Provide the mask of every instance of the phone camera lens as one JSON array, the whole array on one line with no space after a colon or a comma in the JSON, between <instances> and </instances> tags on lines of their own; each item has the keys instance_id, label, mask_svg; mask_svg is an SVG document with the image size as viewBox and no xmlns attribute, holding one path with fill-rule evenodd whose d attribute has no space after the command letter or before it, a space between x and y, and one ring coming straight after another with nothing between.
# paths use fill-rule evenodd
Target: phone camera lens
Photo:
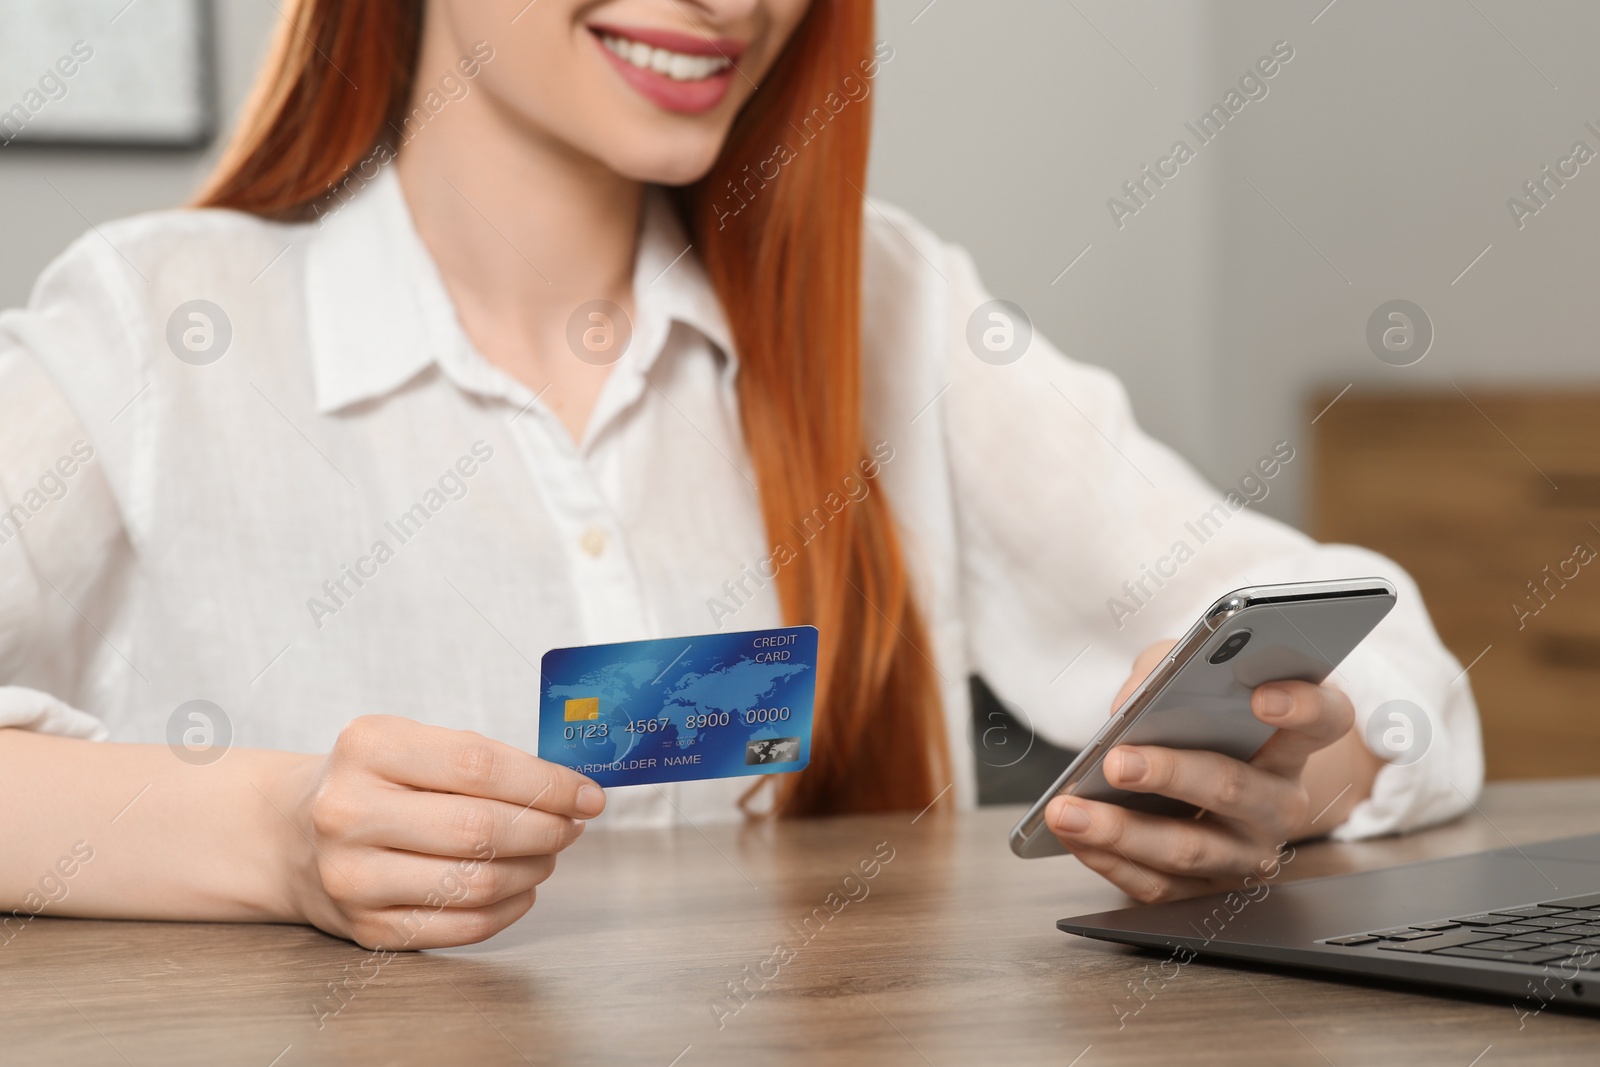
<instances>
[{"instance_id":1,"label":"phone camera lens","mask_svg":"<svg viewBox=\"0 0 1600 1067\"><path fill-rule=\"evenodd\" d=\"M1247 630L1239 630L1228 636L1210 657L1208 661L1213 664L1225 663L1235 657L1245 646L1250 640L1251 632Z\"/></svg>"}]
</instances>

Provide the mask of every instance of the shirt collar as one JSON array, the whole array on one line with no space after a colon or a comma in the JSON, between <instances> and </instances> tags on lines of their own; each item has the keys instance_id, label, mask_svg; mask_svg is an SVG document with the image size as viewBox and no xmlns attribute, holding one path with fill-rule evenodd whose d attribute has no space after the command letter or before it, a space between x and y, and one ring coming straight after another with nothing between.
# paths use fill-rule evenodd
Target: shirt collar
<instances>
[{"instance_id":1,"label":"shirt collar","mask_svg":"<svg viewBox=\"0 0 1600 1067\"><path fill-rule=\"evenodd\" d=\"M323 219L308 249L305 274L307 319L317 408L322 414L390 394L436 363L463 387L520 401L525 390L476 354L456 319L454 308L431 257L417 233L394 168L386 166L355 195ZM725 380L731 380L738 366L724 311L665 191L653 186L646 188L633 280L636 318L632 341L618 369L642 378L661 354L674 321L693 328L719 349L725 360Z\"/></svg>"},{"instance_id":2,"label":"shirt collar","mask_svg":"<svg viewBox=\"0 0 1600 1067\"><path fill-rule=\"evenodd\" d=\"M643 324L653 315L668 321L681 322L697 330L723 353L732 365L737 359L724 311L699 258L690 243L667 193L659 187L648 185L642 208L641 230L633 279L635 310Z\"/></svg>"}]
</instances>

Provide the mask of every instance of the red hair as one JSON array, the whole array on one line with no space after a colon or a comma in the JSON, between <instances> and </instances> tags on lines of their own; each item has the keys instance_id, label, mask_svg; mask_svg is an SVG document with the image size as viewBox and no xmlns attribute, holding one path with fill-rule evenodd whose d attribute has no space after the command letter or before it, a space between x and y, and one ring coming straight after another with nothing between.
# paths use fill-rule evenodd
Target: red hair
<instances>
[{"instance_id":1,"label":"red hair","mask_svg":"<svg viewBox=\"0 0 1600 1067\"><path fill-rule=\"evenodd\" d=\"M948 785L949 759L928 641L890 508L882 492L869 491L829 517L815 534L804 525L830 498L841 499L846 477L877 472L861 426L861 318L862 198L870 137L870 102L858 88L873 54L872 0L815 0L777 63L740 115L708 176L674 193L681 214L728 318L740 359L738 390L745 439L756 471L763 518L779 564L774 578L785 622L815 624L819 631L818 703L810 765L800 773L776 776L775 811L801 815L916 808L928 804ZM357 165L396 140L410 100L422 30L422 0L300 0L291 9L229 149L198 200L198 206L229 208L275 218L305 217ZM752 189L751 170L783 150L777 176L764 168ZM811 540L797 545L794 531L805 528Z\"/></svg>"}]
</instances>

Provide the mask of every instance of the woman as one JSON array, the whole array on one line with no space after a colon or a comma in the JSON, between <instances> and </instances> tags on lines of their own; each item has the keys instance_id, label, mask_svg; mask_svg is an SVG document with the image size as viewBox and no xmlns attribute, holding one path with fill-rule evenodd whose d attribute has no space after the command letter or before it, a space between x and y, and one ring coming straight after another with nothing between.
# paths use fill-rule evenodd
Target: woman
<instances>
[{"instance_id":1,"label":"woman","mask_svg":"<svg viewBox=\"0 0 1600 1067\"><path fill-rule=\"evenodd\" d=\"M29 307L0 318L0 479L8 521L0 548L1 904L38 914L35 879L75 848L70 893L44 903L57 915L304 922L370 946L417 948L478 941L516 920L589 819L635 824L896 809L975 802L965 678L978 670L1052 741L1082 746L1132 662L1124 693L1203 604L1241 583L1385 573L1401 586L1402 603L1328 685L1264 685L1253 708L1280 731L1252 764L1160 749L1119 750L1108 763L1117 784L1189 799L1213 814L1187 822L1058 801L1050 825L1084 863L1142 901L1179 896L1238 878L1288 838L1406 830L1459 812L1482 780L1475 712L1459 667L1437 641L1412 584L1389 562L1353 548L1324 547L1220 498L1179 459L1135 428L1119 384L997 320L968 259L889 207L862 204L871 84L893 47L874 40L867 0L427 0L305 0L295 8L233 145L196 209L141 217L88 233L41 277ZM747 793L737 780L611 791L532 756L539 656L549 647L787 623L816 623L822 650L812 765ZM1427 710L1433 743L1423 759L1385 767L1356 729L1384 701L1405 697ZM1217 528L1175 567L1160 560L1208 510Z\"/></svg>"}]
</instances>

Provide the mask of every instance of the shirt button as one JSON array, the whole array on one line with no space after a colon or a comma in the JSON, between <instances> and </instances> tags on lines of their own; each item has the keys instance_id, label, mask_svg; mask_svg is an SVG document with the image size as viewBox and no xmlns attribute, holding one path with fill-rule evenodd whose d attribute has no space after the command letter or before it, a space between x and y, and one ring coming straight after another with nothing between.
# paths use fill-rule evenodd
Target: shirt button
<instances>
[{"instance_id":1,"label":"shirt button","mask_svg":"<svg viewBox=\"0 0 1600 1067\"><path fill-rule=\"evenodd\" d=\"M592 527L585 531L581 538L580 543L583 550L592 557L598 557L603 554L607 546L608 539L605 531L597 527Z\"/></svg>"}]
</instances>

